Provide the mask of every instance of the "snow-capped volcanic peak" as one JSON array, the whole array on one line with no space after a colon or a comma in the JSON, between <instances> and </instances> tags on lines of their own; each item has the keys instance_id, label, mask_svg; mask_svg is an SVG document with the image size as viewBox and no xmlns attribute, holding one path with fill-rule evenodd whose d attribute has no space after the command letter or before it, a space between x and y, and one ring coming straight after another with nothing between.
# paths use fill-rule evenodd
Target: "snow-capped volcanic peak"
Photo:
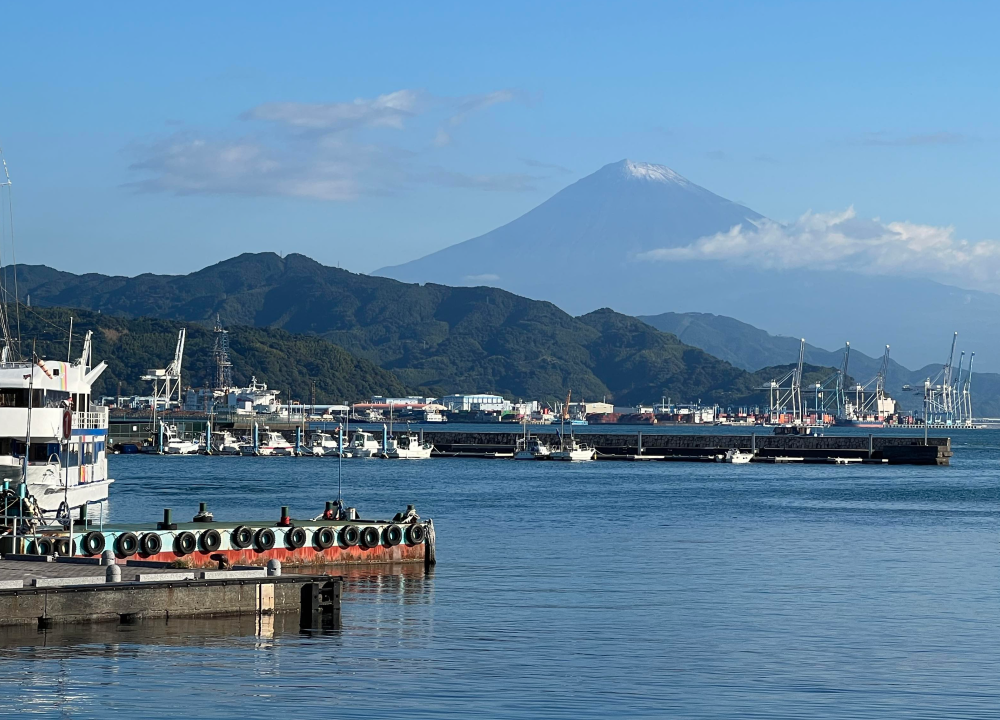
<instances>
[{"instance_id":1,"label":"snow-capped volcanic peak","mask_svg":"<svg viewBox=\"0 0 1000 720\"><path fill-rule=\"evenodd\" d=\"M653 182L672 183L687 185L688 180L671 169L663 165L641 162L637 162L625 159L619 163L622 175L628 179L635 179Z\"/></svg>"}]
</instances>

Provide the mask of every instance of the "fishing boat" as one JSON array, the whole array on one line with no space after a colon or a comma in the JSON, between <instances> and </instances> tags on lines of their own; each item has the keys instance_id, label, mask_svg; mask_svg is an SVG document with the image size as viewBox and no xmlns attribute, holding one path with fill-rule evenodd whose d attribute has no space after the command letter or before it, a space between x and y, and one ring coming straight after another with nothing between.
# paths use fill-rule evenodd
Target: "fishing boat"
<instances>
[{"instance_id":1,"label":"fishing boat","mask_svg":"<svg viewBox=\"0 0 1000 720\"><path fill-rule=\"evenodd\" d=\"M567 441L563 442L559 450L556 450L551 453L551 459L555 460L570 461L592 461L596 459L597 452L595 448L584 443L580 443L576 438L571 436Z\"/></svg>"},{"instance_id":2,"label":"fishing boat","mask_svg":"<svg viewBox=\"0 0 1000 720\"><path fill-rule=\"evenodd\" d=\"M190 455L198 453L199 449L199 443L197 440L181 438L176 425L168 424L163 424L163 453L174 455Z\"/></svg>"},{"instance_id":3,"label":"fishing boat","mask_svg":"<svg viewBox=\"0 0 1000 720\"><path fill-rule=\"evenodd\" d=\"M421 441L418 435L411 433L407 433L397 437L390 437L387 442L386 456L391 459L423 459L430 458L434 446L430 443Z\"/></svg>"},{"instance_id":4,"label":"fishing boat","mask_svg":"<svg viewBox=\"0 0 1000 720\"><path fill-rule=\"evenodd\" d=\"M736 464L745 464L750 463L754 456L753 452L748 452L733 448L728 450L725 454L720 454L715 457L716 462Z\"/></svg>"},{"instance_id":5,"label":"fishing boat","mask_svg":"<svg viewBox=\"0 0 1000 720\"><path fill-rule=\"evenodd\" d=\"M382 449L372 433L360 430L356 430L344 454L356 458L366 458L377 457Z\"/></svg>"},{"instance_id":6,"label":"fishing boat","mask_svg":"<svg viewBox=\"0 0 1000 720\"><path fill-rule=\"evenodd\" d=\"M522 417L523 429L523 436L517 440L513 455L513 459L518 460L525 460L548 459L551 454L550 448L543 443L535 436L530 435L528 431L528 423L529 417L526 412Z\"/></svg>"},{"instance_id":7,"label":"fishing boat","mask_svg":"<svg viewBox=\"0 0 1000 720\"><path fill-rule=\"evenodd\" d=\"M596 449L591 446L581 443L572 435L567 439L565 433L565 425L568 420L572 423L569 413L571 394L571 389L567 394L561 413L560 444L560 449L551 453L551 459L565 461L592 461L596 459Z\"/></svg>"},{"instance_id":8,"label":"fishing boat","mask_svg":"<svg viewBox=\"0 0 1000 720\"><path fill-rule=\"evenodd\" d=\"M91 503L102 503L107 500L112 479L108 477L106 450L108 427L108 408L91 404L91 387L107 367L106 363L91 367L91 332L85 335L81 356L71 362L46 361L36 356L29 360L13 360L20 355L16 344L6 335L0 357L0 479L11 482L14 495L24 495L44 518L64 517ZM6 320L5 307L0 313L0 320Z\"/></svg>"}]
</instances>

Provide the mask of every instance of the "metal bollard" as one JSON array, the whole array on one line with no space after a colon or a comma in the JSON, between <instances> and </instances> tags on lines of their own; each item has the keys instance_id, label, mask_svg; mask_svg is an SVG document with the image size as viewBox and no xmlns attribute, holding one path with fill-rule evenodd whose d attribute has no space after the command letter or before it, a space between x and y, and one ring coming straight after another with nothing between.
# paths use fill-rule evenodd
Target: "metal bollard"
<instances>
[{"instance_id":1,"label":"metal bollard","mask_svg":"<svg viewBox=\"0 0 1000 720\"><path fill-rule=\"evenodd\" d=\"M276 577L281 575L282 568L280 560L272 559L267 562L266 568L267 572L267 576L272 577Z\"/></svg>"}]
</instances>

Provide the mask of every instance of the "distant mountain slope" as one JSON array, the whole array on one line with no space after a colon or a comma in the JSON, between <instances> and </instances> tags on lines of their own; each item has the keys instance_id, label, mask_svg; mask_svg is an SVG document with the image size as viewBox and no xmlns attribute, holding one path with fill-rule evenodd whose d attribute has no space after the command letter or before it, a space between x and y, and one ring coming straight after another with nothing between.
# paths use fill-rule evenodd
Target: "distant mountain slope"
<instances>
[{"instance_id":1,"label":"distant mountain slope","mask_svg":"<svg viewBox=\"0 0 1000 720\"><path fill-rule=\"evenodd\" d=\"M211 352L214 341L213 332L201 325L159 319L118 317L79 309L53 308L34 308L21 316L22 338L37 343L37 353L43 357L65 359L70 315L73 315L74 357L80 352L83 333L93 330L93 357L96 362L107 361L108 368L94 386L94 395L116 395L120 381L122 395L149 394L150 384L140 379L147 369L164 367L173 355L179 329L186 326L187 334L182 373L183 384L198 386L209 383L212 375ZM280 329L233 326L229 328L234 380L240 385L248 384L252 375L295 399L308 403L313 382L318 404L365 400L376 394L403 395L408 389L395 375L316 336L293 335Z\"/></svg>"},{"instance_id":2,"label":"distant mountain slope","mask_svg":"<svg viewBox=\"0 0 1000 720\"><path fill-rule=\"evenodd\" d=\"M540 272L558 283L561 275L572 281L573 271L582 261L599 263L604 272L626 260L624 256L662 247L674 247L763 218L760 214L700 187L664 166L624 160L608 165L573 184L519 218L488 233L402 265L384 268L374 273L411 282L435 281L451 284L494 284L494 280L506 281L499 286L518 291L509 284L521 276L533 277Z\"/></svg>"},{"instance_id":3,"label":"distant mountain slope","mask_svg":"<svg viewBox=\"0 0 1000 720\"><path fill-rule=\"evenodd\" d=\"M961 289L924 279L869 274L864 266L853 272L782 268L782 262L763 247L756 258L750 253L738 264L725 259L652 259L645 251L683 247L741 225L745 229L761 220L761 214L710 192L663 166L626 160L606 166L569 186L524 215L488 233L398 266L382 268L377 274L411 282L432 282L450 285L491 285L530 297L552 301L575 315L608 306L626 314L648 316L667 310L752 318L755 324L784 335L804 333L815 346L836 348L848 337L856 346L872 349L891 344L894 358L911 367L937 361L946 351L951 332L958 330L967 346L976 348L981 369L1000 372L1000 295Z\"/></svg>"},{"instance_id":4,"label":"distant mountain slope","mask_svg":"<svg viewBox=\"0 0 1000 720\"><path fill-rule=\"evenodd\" d=\"M319 336L394 373L407 386L435 394L455 392L499 392L512 397L562 399L570 388L576 397L613 399L620 403L650 402L668 394L677 401L744 402L754 393L750 374L635 319L605 309L576 319L550 303L531 300L495 288L407 284L326 267L302 255L246 254L186 276L107 277L96 275L75 276L36 266L20 270L19 286L31 295L33 305L81 306L104 314L149 316L209 324L218 313L226 324L278 328L294 333Z\"/></svg>"}]
</instances>

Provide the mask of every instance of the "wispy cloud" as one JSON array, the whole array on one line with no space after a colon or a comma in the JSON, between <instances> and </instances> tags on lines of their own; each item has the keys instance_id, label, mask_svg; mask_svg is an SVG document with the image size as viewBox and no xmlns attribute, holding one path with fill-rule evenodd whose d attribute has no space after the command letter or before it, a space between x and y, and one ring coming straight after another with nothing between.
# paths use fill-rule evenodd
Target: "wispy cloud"
<instances>
[{"instance_id":1,"label":"wispy cloud","mask_svg":"<svg viewBox=\"0 0 1000 720\"><path fill-rule=\"evenodd\" d=\"M212 133L190 129L130 147L131 169L142 177L128 185L140 191L185 194L233 194L257 196L276 195L345 202L364 195L395 193L419 183L495 191L519 191L531 188L533 177L522 174L468 174L442 168L433 158L434 149L450 143L451 133L474 114L517 97L513 91L506 90L456 98L437 97L423 91L405 89L373 97L344 102L318 103L274 102L257 105L240 115L243 125Z\"/></svg>"},{"instance_id":2,"label":"wispy cloud","mask_svg":"<svg viewBox=\"0 0 1000 720\"><path fill-rule=\"evenodd\" d=\"M571 174L575 171L561 165L543 162L537 160L522 158L522 161L526 166L538 169L550 170L560 174Z\"/></svg>"},{"instance_id":3,"label":"wispy cloud","mask_svg":"<svg viewBox=\"0 0 1000 720\"><path fill-rule=\"evenodd\" d=\"M924 134L918 134L906 136L897 136L884 131L865 133L856 142L863 145L872 146L881 146L910 147L940 145L959 145L977 141L978 138L965 134L943 131Z\"/></svg>"},{"instance_id":4,"label":"wispy cloud","mask_svg":"<svg viewBox=\"0 0 1000 720\"><path fill-rule=\"evenodd\" d=\"M414 117L419 113L421 102L425 95L419 91L401 90L369 99L356 99L351 102L316 104L286 102L261 104L242 114L244 119L278 122L294 127L316 130L340 131L358 127L384 127L403 129L405 119Z\"/></svg>"},{"instance_id":5,"label":"wispy cloud","mask_svg":"<svg viewBox=\"0 0 1000 720\"><path fill-rule=\"evenodd\" d=\"M857 218L853 207L842 212L828 213L807 213L788 226L765 219L755 225L738 225L726 232L703 238L687 246L652 250L637 255L636 259L660 261L717 260L774 269L792 269L839 270L874 274L931 277L963 286L995 292L1000 291L1000 242L989 240L974 242L955 237L953 228L902 222L884 223L877 219L867 220Z\"/></svg>"}]
</instances>

